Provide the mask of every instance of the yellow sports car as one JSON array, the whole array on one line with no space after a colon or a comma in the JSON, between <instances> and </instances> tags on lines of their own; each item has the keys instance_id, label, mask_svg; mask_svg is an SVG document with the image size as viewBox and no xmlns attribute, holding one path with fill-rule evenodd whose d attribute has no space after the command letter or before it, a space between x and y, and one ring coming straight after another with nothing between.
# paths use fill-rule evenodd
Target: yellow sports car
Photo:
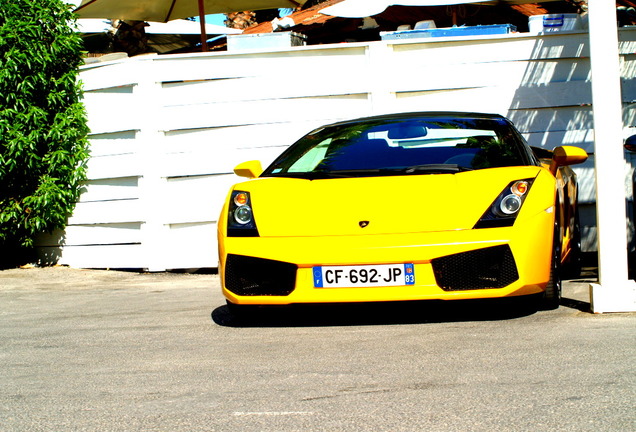
<instances>
[{"instance_id":1,"label":"yellow sports car","mask_svg":"<svg viewBox=\"0 0 636 432\"><path fill-rule=\"evenodd\" d=\"M327 125L314 130L289 147L264 172L258 160L237 165L235 174L251 179L232 186L218 222L218 239L222 288L230 309L239 312L248 305L277 305L303 303L395 301L435 299L472 299L541 294L546 309L559 306L561 266L573 260L579 243L576 204L576 177L567 165L584 162L588 155L577 147L558 147L552 152L533 151L508 119L499 115L451 112L415 112L369 117Z\"/></svg>"}]
</instances>

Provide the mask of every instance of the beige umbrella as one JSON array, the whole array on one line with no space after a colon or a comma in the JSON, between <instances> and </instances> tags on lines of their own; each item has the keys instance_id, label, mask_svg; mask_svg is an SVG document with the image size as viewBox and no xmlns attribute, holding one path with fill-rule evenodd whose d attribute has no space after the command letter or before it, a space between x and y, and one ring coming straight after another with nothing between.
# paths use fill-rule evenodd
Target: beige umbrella
<instances>
[{"instance_id":1,"label":"beige umbrella","mask_svg":"<svg viewBox=\"0 0 636 432\"><path fill-rule=\"evenodd\" d=\"M471 4L492 5L501 4L516 5L530 3L539 3L557 1L563 0L345 0L341 2L321 10L321 13L334 16L345 17L360 17L376 15L382 12L388 7L393 5L398 6L454 6L462 4Z\"/></svg>"},{"instance_id":2,"label":"beige umbrella","mask_svg":"<svg viewBox=\"0 0 636 432\"><path fill-rule=\"evenodd\" d=\"M299 7L308 0L83 0L75 10L80 18L112 18L128 20L167 22L171 20L196 16L200 16L202 49L207 52L207 46L205 32L205 14L227 13L239 11L289 7Z\"/></svg>"},{"instance_id":3,"label":"beige umbrella","mask_svg":"<svg viewBox=\"0 0 636 432\"><path fill-rule=\"evenodd\" d=\"M530 3L537 3L557 1L562 0L346 0L321 10L320 13L334 16L351 18L372 16L381 13L390 6L449 6L453 7L462 4L494 5L499 4L516 5ZM455 16L453 20L455 23Z\"/></svg>"}]
</instances>

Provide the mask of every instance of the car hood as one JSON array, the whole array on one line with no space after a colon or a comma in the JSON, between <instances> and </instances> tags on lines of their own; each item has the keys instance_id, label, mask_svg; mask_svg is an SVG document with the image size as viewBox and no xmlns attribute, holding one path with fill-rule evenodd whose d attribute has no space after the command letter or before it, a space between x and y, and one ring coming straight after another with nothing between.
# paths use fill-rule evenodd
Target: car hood
<instances>
[{"instance_id":1,"label":"car hood","mask_svg":"<svg viewBox=\"0 0 636 432\"><path fill-rule=\"evenodd\" d=\"M304 179L271 177L256 179L236 185L235 190L250 191L255 220L261 237L322 236L387 234L471 229L496 198L511 181L537 177L541 167L510 167L466 172L454 174L420 175L309 180Z\"/></svg>"}]
</instances>

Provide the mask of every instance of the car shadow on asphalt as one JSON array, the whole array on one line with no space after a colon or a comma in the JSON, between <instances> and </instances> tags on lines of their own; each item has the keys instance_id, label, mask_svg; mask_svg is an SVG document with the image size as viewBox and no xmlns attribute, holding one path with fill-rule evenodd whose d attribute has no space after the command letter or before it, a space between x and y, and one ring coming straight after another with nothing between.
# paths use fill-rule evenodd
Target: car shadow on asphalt
<instances>
[{"instance_id":1,"label":"car shadow on asphalt","mask_svg":"<svg viewBox=\"0 0 636 432\"><path fill-rule=\"evenodd\" d=\"M538 301L533 298L508 298L504 299L439 301L380 302L368 303L324 304L254 307L242 311L240 315L231 312L227 306L221 306L212 311L211 318L217 325L229 327L311 327L420 324L448 322L495 321L517 319L537 313L540 309Z\"/></svg>"},{"instance_id":2,"label":"car shadow on asphalt","mask_svg":"<svg viewBox=\"0 0 636 432\"><path fill-rule=\"evenodd\" d=\"M585 301L578 299L574 298L570 298L566 296L563 296L560 301L560 306L569 308L577 310L581 312L587 312L591 313L591 304L589 301ZM592 280L586 281L581 280L579 283L588 283L586 284L597 282Z\"/></svg>"}]
</instances>

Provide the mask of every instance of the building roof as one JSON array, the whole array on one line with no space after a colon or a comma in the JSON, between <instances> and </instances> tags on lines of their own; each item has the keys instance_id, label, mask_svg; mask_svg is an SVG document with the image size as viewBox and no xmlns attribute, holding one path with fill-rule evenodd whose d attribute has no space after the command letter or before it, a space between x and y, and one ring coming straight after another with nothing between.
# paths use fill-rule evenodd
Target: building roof
<instances>
[{"instance_id":1,"label":"building roof","mask_svg":"<svg viewBox=\"0 0 636 432\"><path fill-rule=\"evenodd\" d=\"M332 16L321 14L320 10L341 2L344 0L328 0L319 4L303 10L296 11L289 16L293 19L295 26L303 26L320 25L332 20L340 18ZM248 29L244 30L244 34L266 33L274 31L272 22L264 22Z\"/></svg>"}]
</instances>

